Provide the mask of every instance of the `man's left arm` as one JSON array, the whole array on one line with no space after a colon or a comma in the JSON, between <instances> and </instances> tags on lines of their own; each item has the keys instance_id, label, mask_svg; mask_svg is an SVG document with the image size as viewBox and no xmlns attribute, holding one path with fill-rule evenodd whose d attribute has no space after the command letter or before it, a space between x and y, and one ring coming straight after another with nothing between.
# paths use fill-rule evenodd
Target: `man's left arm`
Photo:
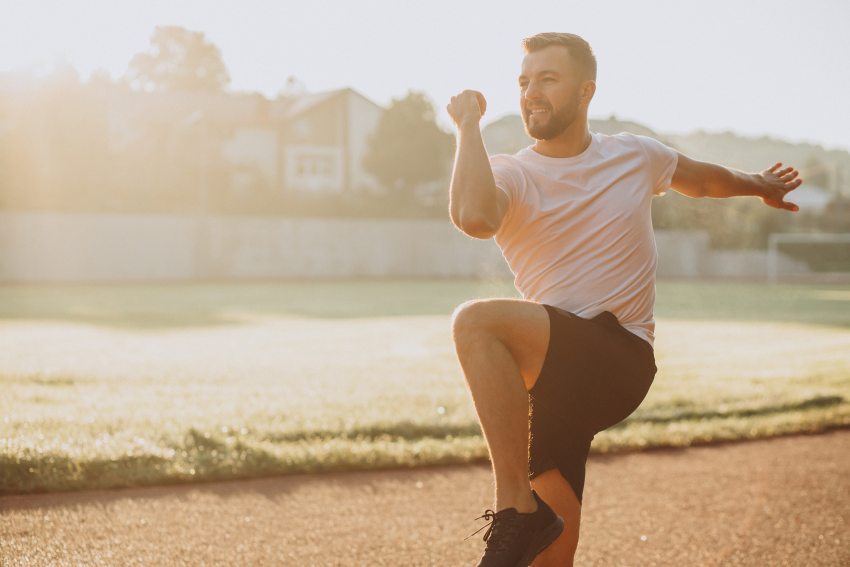
<instances>
[{"instance_id":1,"label":"man's left arm","mask_svg":"<svg viewBox=\"0 0 850 567\"><path fill-rule=\"evenodd\" d=\"M690 197L697 198L703 197L722 198L741 196L753 196L761 198L764 203L770 206L795 212L800 209L796 204L784 200L787 193L800 186L803 180L798 177L799 173L794 167L783 167L780 162L759 173L748 173L705 162L692 159L679 153L678 160L671 182L672 188L678 192Z\"/></svg>"}]
</instances>

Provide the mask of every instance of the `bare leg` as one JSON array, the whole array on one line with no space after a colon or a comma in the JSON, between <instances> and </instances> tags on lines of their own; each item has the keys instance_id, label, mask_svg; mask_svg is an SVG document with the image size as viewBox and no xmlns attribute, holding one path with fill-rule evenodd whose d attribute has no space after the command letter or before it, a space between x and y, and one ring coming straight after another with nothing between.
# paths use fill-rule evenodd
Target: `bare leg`
<instances>
[{"instance_id":1,"label":"bare leg","mask_svg":"<svg viewBox=\"0 0 850 567\"><path fill-rule=\"evenodd\" d=\"M528 391L533 387L541 370L549 341L549 327L548 314L540 304L515 300L483 300L463 304L454 312L453 331L456 348L489 448L496 481L496 510L514 506L521 512L533 511L535 505L529 491L533 487L565 522L565 528L560 537L534 560L533 567L571 567L578 544L581 506L572 488L557 469L546 471L528 483Z\"/></svg>"},{"instance_id":2,"label":"bare leg","mask_svg":"<svg viewBox=\"0 0 850 567\"><path fill-rule=\"evenodd\" d=\"M532 487L541 497L565 522L564 530L558 539L537 556L530 567L572 567L579 539L579 534L581 514L581 506L571 486L556 468L546 471L534 478L531 482Z\"/></svg>"},{"instance_id":3,"label":"bare leg","mask_svg":"<svg viewBox=\"0 0 850 567\"><path fill-rule=\"evenodd\" d=\"M488 447L495 477L495 511L514 506L519 512L533 512L536 508L528 476L529 410L527 390L532 387L541 370L549 339L549 323L547 311L539 304L522 300L494 299L468 302L456 309L453 319L453 336L458 357L461 364Z\"/></svg>"}]
</instances>

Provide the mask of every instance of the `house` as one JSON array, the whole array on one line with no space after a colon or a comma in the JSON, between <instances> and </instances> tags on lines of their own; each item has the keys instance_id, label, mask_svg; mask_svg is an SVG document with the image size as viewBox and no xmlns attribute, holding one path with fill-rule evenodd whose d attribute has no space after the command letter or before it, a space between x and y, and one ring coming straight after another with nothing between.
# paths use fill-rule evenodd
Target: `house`
<instances>
[{"instance_id":1,"label":"house","mask_svg":"<svg viewBox=\"0 0 850 567\"><path fill-rule=\"evenodd\" d=\"M299 192L369 192L380 188L377 180L365 171L362 164L372 137L384 109L351 88L279 99L272 104L272 121L278 127L281 164L280 184L284 190Z\"/></svg>"},{"instance_id":2,"label":"house","mask_svg":"<svg viewBox=\"0 0 850 567\"><path fill-rule=\"evenodd\" d=\"M198 153L197 158L203 167L215 166L225 171L228 178L224 184L231 194L245 194L261 187L276 195L291 193L343 193L379 190L379 183L361 166L371 138L384 109L351 88L345 88L326 92L285 96L270 100L257 93L124 93L110 104L110 144L116 151L142 137L154 126L166 130L165 152L179 151L189 145Z\"/></svg>"}]
</instances>

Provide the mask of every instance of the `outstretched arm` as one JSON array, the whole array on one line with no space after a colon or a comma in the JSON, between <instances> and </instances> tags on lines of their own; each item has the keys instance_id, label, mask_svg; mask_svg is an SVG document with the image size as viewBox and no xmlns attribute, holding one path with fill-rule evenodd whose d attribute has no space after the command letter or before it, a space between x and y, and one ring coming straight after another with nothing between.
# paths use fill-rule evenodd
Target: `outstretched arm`
<instances>
[{"instance_id":1,"label":"outstretched arm","mask_svg":"<svg viewBox=\"0 0 850 567\"><path fill-rule=\"evenodd\" d=\"M487 104L479 92L467 90L452 98L447 108L458 129L457 148L450 189L450 214L452 221L461 231L474 238L487 239L494 235L499 228L508 206L508 197L497 187L480 131L479 122Z\"/></svg>"},{"instance_id":2,"label":"outstretched arm","mask_svg":"<svg viewBox=\"0 0 850 567\"><path fill-rule=\"evenodd\" d=\"M714 164L691 159L680 153L671 184L673 189L690 197L700 197L723 198L739 196L755 196L761 198L764 203L770 206L795 212L800 209L795 203L783 201L787 193L800 186L803 180L798 177L799 172L791 166L783 168L780 162L759 173L748 173L731 169Z\"/></svg>"}]
</instances>

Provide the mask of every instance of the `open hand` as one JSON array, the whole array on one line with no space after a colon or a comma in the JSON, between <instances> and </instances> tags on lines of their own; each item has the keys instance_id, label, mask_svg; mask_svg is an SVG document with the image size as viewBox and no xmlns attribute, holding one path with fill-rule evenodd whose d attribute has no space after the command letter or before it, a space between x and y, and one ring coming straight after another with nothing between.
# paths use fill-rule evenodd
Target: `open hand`
<instances>
[{"instance_id":1,"label":"open hand","mask_svg":"<svg viewBox=\"0 0 850 567\"><path fill-rule=\"evenodd\" d=\"M789 166L781 169L782 163L778 162L770 168L763 171L759 174L761 181L762 193L761 197L764 203L770 206L796 212L800 209L797 205L791 202L784 201L786 194L800 186L803 180L798 177L799 173L795 168Z\"/></svg>"},{"instance_id":2,"label":"open hand","mask_svg":"<svg viewBox=\"0 0 850 567\"><path fill-rule=\"evenodd\" d=\"M472 90L465 90L457 95L452 97L450 102L447 106L447 111L455 123L459 128L462 124L469 121L479 122L486 109L486 101L484 97L480 92Z\"/></svg>"}]
</instances>

